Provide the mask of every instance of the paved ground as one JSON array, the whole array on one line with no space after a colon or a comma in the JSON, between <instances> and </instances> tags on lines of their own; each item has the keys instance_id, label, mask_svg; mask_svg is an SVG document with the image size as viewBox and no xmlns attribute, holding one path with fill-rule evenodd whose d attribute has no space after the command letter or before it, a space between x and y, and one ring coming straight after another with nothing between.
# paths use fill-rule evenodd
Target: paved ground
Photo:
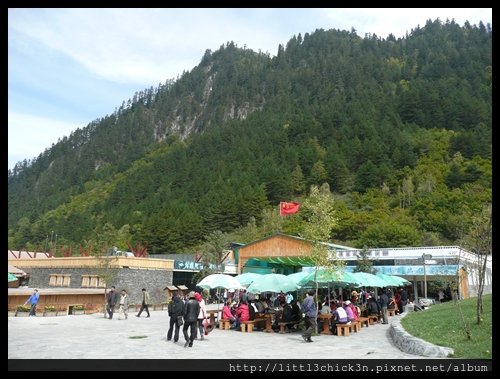
<instances>
[{"instance_id":1,"label":"paved ground","mask_svg":"<svg viewBox=\"0 0 500 379\"><path fill-rule=\"evenodd\" d=\"M63 359L184 359L198 358L245 359L413 359L424 358L404 353L394 346L388 334L389 325L376 325L364 328L358 333L352 333L349 337L329 336L313 336L313 343L304 343L300 333L279 334L256 331L252 333L242 333L238 331L223 331L216 329L203 341L195 340L192 348L184 348L184 340L181 329L179 342L175 343L165 341L169 318L166 311L153 311L150 318L146 318L144 313L139 319L132 312L127 320L117 320L117 313L112 320L104 318L103 314L62 316L56 317L8 317L8 358ZM144 337L136 339L130 337Z\"/></svg>"}]
</instances>

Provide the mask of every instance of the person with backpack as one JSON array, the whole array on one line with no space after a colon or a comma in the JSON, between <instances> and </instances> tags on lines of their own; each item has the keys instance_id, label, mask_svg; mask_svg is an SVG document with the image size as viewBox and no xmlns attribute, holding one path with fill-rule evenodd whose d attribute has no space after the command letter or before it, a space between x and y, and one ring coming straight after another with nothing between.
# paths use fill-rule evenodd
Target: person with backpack
<instances>
[{"instance_id":1,"label":"person with backpack","mask_svg":"<svg viewBox=\"0 0 500 379\"><path fill-rule=\"evenodd\" d=\"M183 323L184 303L181 299L177 292L175 293L171 301L168 306L168 313L170 318L170 322L169 329L167 333L167 341L171 341L175 325L174 342L175 344L179 338L179 333L180 327Z\"/></svg>"}]
</instances>

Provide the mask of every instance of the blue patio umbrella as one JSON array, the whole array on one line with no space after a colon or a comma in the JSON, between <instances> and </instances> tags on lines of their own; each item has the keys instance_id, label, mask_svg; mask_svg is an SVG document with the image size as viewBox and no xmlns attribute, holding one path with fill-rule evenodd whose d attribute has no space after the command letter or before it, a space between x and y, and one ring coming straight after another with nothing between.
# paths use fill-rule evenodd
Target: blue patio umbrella
<instances>
[{"instance_id":1,"label":"blue patio umbrella","mask_svg":"<svg viewBox=\"0 0 500 379\"><path fill-rule=\"evenodd\" d=\"M8 282L12 282L18 280L18 278L14 275L10 273L8 273Z\"/></svg>"}]
</instances>

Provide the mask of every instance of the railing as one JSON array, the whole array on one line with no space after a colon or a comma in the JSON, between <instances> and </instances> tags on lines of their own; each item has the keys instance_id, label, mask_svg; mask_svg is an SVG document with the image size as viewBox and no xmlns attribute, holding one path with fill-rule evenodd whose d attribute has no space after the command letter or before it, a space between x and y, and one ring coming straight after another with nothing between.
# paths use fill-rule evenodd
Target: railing
<instances>
[{"instance_id":1,"label":"railing","mask_svg":"<svg viewBox=\"0 0 500 379\"><path fill-rule=\"evenodd\" d=\"M91 257L73 257L67 258L60 257L40 260L30 259L15 259L15 266L21 268L37 268L55 268L59 267L64 268L89 267L101 267L105 265L109 267L115 267L119 268L124 267L150 269L162 269L173 270L175 260L149 258L129 257L109 257L104 257L99 258Z\"/></svg>"}]
</instances>

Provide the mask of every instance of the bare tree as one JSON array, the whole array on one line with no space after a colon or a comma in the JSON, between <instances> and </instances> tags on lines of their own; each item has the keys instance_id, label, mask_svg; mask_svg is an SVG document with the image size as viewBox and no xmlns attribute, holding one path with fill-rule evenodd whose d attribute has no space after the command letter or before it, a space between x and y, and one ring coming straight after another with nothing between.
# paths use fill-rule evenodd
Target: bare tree
<instances>
[{"instance_id":1,"label":"bare tree","mask_svg":"<svg viewBox=\"0 0 500 379\"><path fill-rule=\"evenodd\" d=\"M100 243L96 243L95 247L90 249L94 258L96 259L96 265L92 271L99 277L99 281L104 284L104 300L106 303L107 294L107 290L108 284L114 282L118 273L118 269L116 265L116 262L118 258L117 256L107 256L107 244L102 245L99 247ZM106 318L106 306L104 306L103 314Z\"/></svg>"},{"instance_id":2,"label":"bare tree","mask_svg":"<svg viewBox=\"0 0 500 379\"><path fill-rule=\"evenodd\" d=\"M491 253L492 243L492 214L491 203L478 215L472 219L472 224L467 234L462 240L463 246L468 249L471 253L475 254L476 261L472 268L478 273L474 275L477 279L477 303L476 308L477 324L480 324L482 320L481 316L483 313L483 296L487 267L488 257Z\"/></svg>"},{"instance_id":3,"label":"bare tree","mask_svg":"<svg viewBox=\"0 0 500 379\"><path fill-rule=\"evenodd\" d=\"M318 287L317 274L319 269L323 268L328 271L333 271L337 270L343 266L343 262L336 259L330 252L329 248L324 242L329 241L332 230L337 224L338 220L335 214L333 197L330 191L328 184L324 183L319 189L317 186L311 186L310 195L304 202L302 212L305 222L302 234L304 238L312 243L312 247L309 256L315 268L314 280L316 287L316 302L318 299ZM316 333L318 332L316 323Z\"/></svg>"}]
</instances>

